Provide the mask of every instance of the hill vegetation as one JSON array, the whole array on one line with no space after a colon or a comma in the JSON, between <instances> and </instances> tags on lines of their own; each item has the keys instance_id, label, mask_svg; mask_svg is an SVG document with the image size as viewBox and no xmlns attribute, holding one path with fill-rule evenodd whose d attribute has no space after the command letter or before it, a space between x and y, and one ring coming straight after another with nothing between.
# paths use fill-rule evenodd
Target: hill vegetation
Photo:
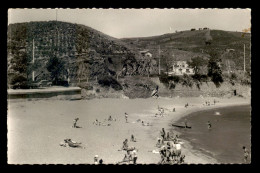
<instances>
[{"instance_id":1,"label":"hill vegetation","mask_svg":"<svg viewBox=\"0 0 260 173\"><path fill-rule=\"evenodd\" d=\"M238 82L247 85L251 85L251 73L244 74L240 72L243 70L244 46L245 45L246 68L247 72L251 72L251 65L250 42L251 34L247 33L212 30L207 28L198 30L194 29L187 31L180 31L152 37L132 38L116 39L87 26L63 22L50 21L48 22L35 22L11 24L8 27L8 38L7 42L8 50L8 86L14 85L18 82L24 84L32 82L32 71L35 71L35 81L48 80L57 84L59 80L68 80L70 85L79 86L87 90L92 90L94 85L95 91L100 91L99 87L108 88L112 88L116 91L123 91L129 98L142 97L148 97L152 89L156 86L148 77L158 77L159 69L159 58L160 62L161 74L169 70L172 66L173 62L180 60L188 61L188 64L194 68L196 73L194 76L170 77L162 74L159 79L165 84L168 89L174 89L178 83L184 86L192 87L194 84L198 87L204 82L213 81L218 87L224 81L228 81L232 84ZM149 58L145 57L139 51L148 50L153 56ZM61 66L55 71L53 67L56 58ZM217 54L217 61L213 61L213 54ZM139 94L134 95L134 91L138 91Z\"/></svg>"}]
</instances>

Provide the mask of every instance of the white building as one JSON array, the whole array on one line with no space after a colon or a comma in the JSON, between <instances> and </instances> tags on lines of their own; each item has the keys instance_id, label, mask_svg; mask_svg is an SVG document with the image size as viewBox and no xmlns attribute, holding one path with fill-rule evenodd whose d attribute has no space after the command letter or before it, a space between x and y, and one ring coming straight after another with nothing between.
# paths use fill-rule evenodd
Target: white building
<instances>
[{"instance_id":1,"label":"white building","mask_svg":"<svg viewBox=\"0 0 260 173\"><path fill-rule=\"evenodd\" d=\"M173 66L172 71L168 72L168 74L169 76L174 75L185 75L183 74L191 75L195 74L194 69L189 67L187 63L187 61L178 61L174 62Z\"/></svg>"},{"instance_id":2,"label":"white building","mask_svg":"<svg viewBox=\"0 0 260 173\"><path fill-rule=\"evenodd\" d=\"M150 50L143 50L145 51L140 51L140 53L143 57L150 58L152 57L152 54L148 51Z\"/></svg>"}]
</instances>

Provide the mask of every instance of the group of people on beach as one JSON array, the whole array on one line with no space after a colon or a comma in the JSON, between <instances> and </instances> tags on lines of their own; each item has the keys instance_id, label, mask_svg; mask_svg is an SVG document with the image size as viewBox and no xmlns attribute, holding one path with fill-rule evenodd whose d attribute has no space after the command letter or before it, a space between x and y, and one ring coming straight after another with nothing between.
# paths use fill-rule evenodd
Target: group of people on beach
<instances>
[{"instance_id":1,"label":"group of people on beach","mask_svg":"<svg viewBox=\"0 0 260 173\"><path fill-rule=\"evenodd\" d=\"M171 133L169 132L166 133L163 127L162 130L161 129L160 134L161 138L158 138L157 145L158 146L159 146L163 143L165 142L163 141L167 141L171 140L175 142L178 142L179 135L178 137L177 133L175 137L173 137L169 134Z\"/></svg>"},{"instance_id":2,"label":"group of people on beach","mask_svg":"<svg viewBox=\"0 0 260 173\"><path fill-rule=\"evenodd\" d=\"M158 111L155 115L155 117L159 116L160 117L164 117L165 113L165 109L168 110L166 108L160 107L158 104L158 109L157 107ZM173 108L173 112L175 112L175 108Z\"/></svg>"},{"instance_id":3,"label":"group of people on beach","mask_svg":"<svg viewBox=\"0 0 260 173\"><path fill-rule=\"evenodd\" d=\"M250 160L250 154L248 150L244 145L242 148L244 152L244 163L248 163Z\"/></svg>"},{"instance_id":4,"label":"group of people on beach","mask_svg":"<svg viewBox=\"0 0 260 173\"><path fill-rule=\"evenodd\" d=\"M99 157L100 156L96 155L94 157L94 163L95 165L102 164L103 164L103 159L101 158L100 160Z\"/></svg>"},{"instance_id":5,"label":"group of people on beach","mask_svg":"<svg viewBox=\"0 0 260 173\"><path fill-rule=\"evenodd\" d=\"M172 164L177 163L179 164L184 163L185 156L186 155L182 154L181 143L179 139L179 135L177 133L175 136L170 134L170 132L166 132L164 128L160 131L160 136L157 140L156 147L160 148L159 149L160 159L159 164ZM129 163L137 164L137 152L138 150L133 146L129 146L128 139L124 139L122 147L121 150L125 151L124 157L123 157L122 161L116 163L119 163L117 164L124 163L131 164ZM70 139L64 139L64 143L60 143L60 146L67 147L79 148L83 148L81 142L77 142ZM249 152L245 146L243 146L244 154L244 162L247 163L249 159ZM94 164L103 164L103 159L99 159L98 155L95 155L94 160ZM156 115L163 117L165 113L165 109L161 107L158 106L158 111L160 112ZM73 128L78 128L80 127L76 125L79 120L79 118L75 118L73 121ZM143 127L144 126L151 126L150 122L146 123L142 120L138 119L137 122L141 122ZM103 125L105 124L101 122L97 119L92 123L95 125ZM105 121L112 122L110 121L115 121L117 120L110 115L107 120L105 118ZM133 134L132 134L130 138L130 142L137 142L137 140ZM124 116L125 122L128 123L128 119L129 115L125 111ZM210 121L207 122L208 129L212 129L212 125ZM188 128L188 123L186 118L184 122L186 128L187 126ZM210 101L205 101L206 106L210 106ZM187 102L184 106L186 108L190 107L188 103ZM217 102L214 98L214 106ZM172 111L172 113L176 111L174 107ZM110 126L110 123L109 123L105 125ZM157 93L154 94L156 97ZM157 91L158 92L158 88Z\"/></svg>"},{"instance_id":6,"label":"group of people on beach","mask_svg":"<svg viewBox=\"0 0 260 173\"><path fill-rule=\"evenodd\" d=\"M81 142L77 142L72 140L68 138L69 139L64 139L62 142L61 141L59 145L63 147L67 147L78 148L83 148L83 149L86 147L83 147ZM77 123L79 119L80 118L75 118L73 121L72 129L73 128L82 128L78 126L77 127Z\"/></svg>"},{"instance_id":7,"label":"group of people on beach","mask_svg":"<svg viewBox=\"0 0 260 173\"><path fill-rule=\"evenodd\" d=\"M205 106L210 106L211 104L211 102L207 100L205 102ZM217 102L214 98L213 103L214 106L218 101Z\"/></svg>"},{"instance_id":8,"label":"group of people on beach","mask_svg":"<svg viewBox=\"0 0 260 173\"><path fill-rule=\"evenodd\" d=\"M114 117L113 119L111 115L110 115L107 120L106 119L102 122L98 121L98 119L97 119L92 123L95 125L102 126L100 125L105 126L109 126L112 124L110 123L106 123L106 121L108 121L112 122L110 121L116 121L116 120Z\"/></svg>"},{"instance_id":9,"label":"group of people on beach","mask_svg":"<svg viewBox=\"0 0 260 173\"><path fill-rule=\"evenodd\" d=\"M122 150L126 151L126 155L125 153L123 160L119 162L118 163L118 164L122 163L126 163L128 164L132 162L133 164L137 164L137 150L136 148L132 146L130 147L128 144L128 139L125 139L123 142ZM130 140L132 142L137 142L137 141L133 134L132 133Z\"/></svg>"},{"instance_id":10,"label":"group of people on beach","mask_svg":"<svg viewBox=\"0 0 260 173\"><path fill-rule=\"evenodd\" d=\"M181 145L178 140L178 136L177 134L174 138L172 137L171 137L169 132L167 132L167 136L164 128L161 129L160 134L161 138L158 138L156 146L157 147L159 148L159 152L161 157L161 159L159 162L159 164L169 164L180 163L178 164L184 163L184 161L185 155L182 155L181 152Z\"/></svg>"}]
</instances>

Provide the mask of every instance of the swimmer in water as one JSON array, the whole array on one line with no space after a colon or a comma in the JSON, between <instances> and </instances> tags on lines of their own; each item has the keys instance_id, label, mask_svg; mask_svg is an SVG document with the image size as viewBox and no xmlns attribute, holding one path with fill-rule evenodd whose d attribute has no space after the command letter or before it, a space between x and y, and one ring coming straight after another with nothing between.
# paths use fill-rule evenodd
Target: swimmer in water
<instances>
[{"instance_id":1,"label":"swimmer in water","mask_svg":"<svg viewBox=\"0 0 260 173\"><path fill-rule=\"evenodd\" d=\"M208 123L208 129L211 129L212 126L210 121L208 121L207 125Z\"/></svg>"}]
</instances>

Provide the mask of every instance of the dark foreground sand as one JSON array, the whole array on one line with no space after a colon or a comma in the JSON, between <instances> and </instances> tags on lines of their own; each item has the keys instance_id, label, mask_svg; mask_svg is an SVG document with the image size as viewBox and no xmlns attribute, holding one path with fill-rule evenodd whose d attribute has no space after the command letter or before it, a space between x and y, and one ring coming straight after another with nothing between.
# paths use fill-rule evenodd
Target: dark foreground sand
<instances>
[{"instance_id":1,"label":"dark foreground sand","mask_svg":"<svg viewBox=\"0 0 260 173\"><path fill-rule=\"evenodd\" d=\"M236 97L232 98L216 99L220 102L213 106L203 106L205 99L210 100L212 103L214 98L189 98L162 98L156 99L152 98L148 99L100 99L71 101L63 100L36 100L32 101L24 100L8 100L8 164L93 164L93 159L96 154L103 159L105 164L114 164L123 159L125 151L118 151L122 146L123 140L127 138L130 141L131 133L137 138L137 142L128 142L130 146L135 146L138 150L138 163L145 164L157 163L160 159L160 155L150 151L158 149L155 147L156 141L160 134L159 132L163 126L167 132L170 128L169 123L176 121L188 114L195 111L219 107L244 104L250 104L250 100ZM200 163L204 164L209 163L218 163L215 159L193 150L189 143L184 141L182 146L186 163ZM65 147L58 146L66 138L70 138L75 141L82 142L85 149ZM107 118L110 114L116 121L111 122L111 126L99 126L93 125L93 121L97 118L100 122ZM165 117L154 117L158 105L167 109ZM71 128L74 117L79 117L78 125L83 128ZM154 126L142 126L140 122L136 122L137 118L150 123ZM129 114L129 123L125 123L124 112ZM184 108L185 103L189 103L189 108ZM175 106L177 112L171 112Z\"/></svg>"}]
</instances>

